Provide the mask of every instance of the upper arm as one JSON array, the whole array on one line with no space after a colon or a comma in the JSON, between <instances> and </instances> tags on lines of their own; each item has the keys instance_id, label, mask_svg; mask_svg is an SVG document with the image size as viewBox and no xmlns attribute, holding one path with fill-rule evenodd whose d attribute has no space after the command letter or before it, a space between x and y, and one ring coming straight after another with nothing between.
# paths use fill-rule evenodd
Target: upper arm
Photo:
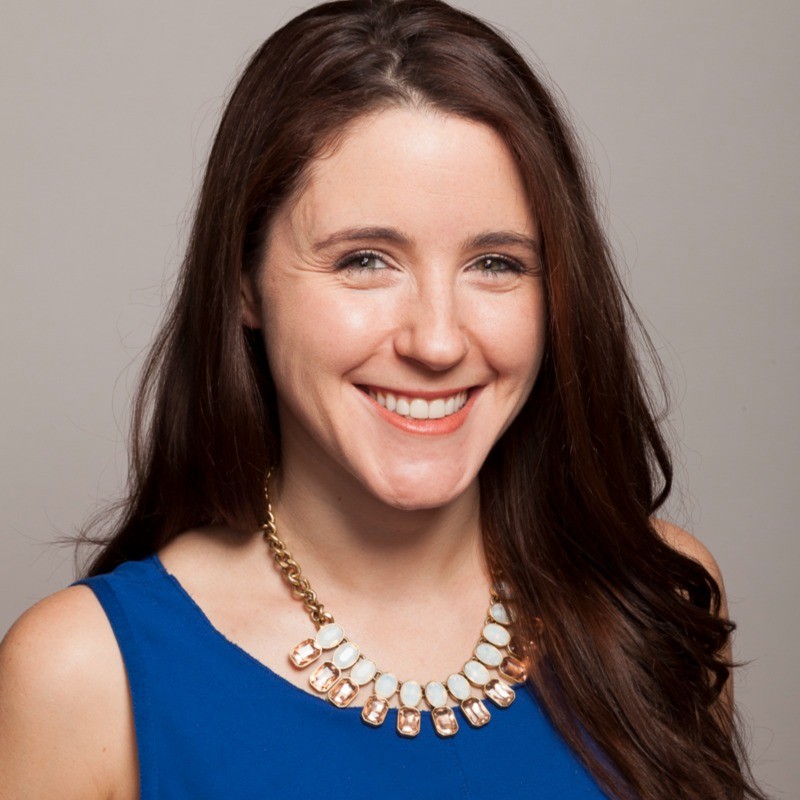
<instances>
[{"instance_id":1,"label":"upper arm","mask_svg":"<svg viewBox=\"0 0 800 800\"><path fill-rule=\"evenodd\" d=\"M704 544L690 533L675 525L666 521L654 518L652 522L657 533L675 550L701 564L713 578L720 590L720 603L719 616L728 620L728 607L724 583L720 569L712 554Z\"/></svg>"},{"instance_id":2,"label":"upper arm","mask_svg":"<svg viewBox=\"0 0 800 800\"><path fill-rule=\"evenodd\" d=\"M720 593L720 600L719 617L728 621L729 613L726 592L722 575L716 560L706 546L690 533L675 525L666 521L653 518L652 523L657 533L675 550L701 564L716 582ZM728 718L732 714L733 702L733 681L730 676L723 689L720 700L724 707ZM730 638L720 654L724 660L730 663L732 659L732 648Z\"/></svg>"},{"instance_id":3,"label":"upper arm","mask_svg":"<svg viewBox=\"0 0 800 800\"><path fill-rule=\"evenodd\" d=\"M114 636L100 605L88 587L74 586L52 595L25 612L10 629L0 645L0 783L8 800L37 800L41 798L104 800L118 793L114 787L125 759L125 732L130 726L126 677Z\"/></svg>"}]
</instances>

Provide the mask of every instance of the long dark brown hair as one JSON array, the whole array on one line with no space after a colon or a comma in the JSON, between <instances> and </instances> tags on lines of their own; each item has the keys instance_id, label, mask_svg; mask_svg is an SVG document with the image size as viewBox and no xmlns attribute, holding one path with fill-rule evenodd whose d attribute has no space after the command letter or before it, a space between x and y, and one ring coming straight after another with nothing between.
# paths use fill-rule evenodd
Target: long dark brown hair
<instances>
[{"instance_id":1,"label":"long dark brown hair","mask_svg":"<svg viewBox=\"0 0 800 800\"><path fill-rule=\"evenodd\" d=\"M541 230L549 335L541 370L527 404L491 452L480 473L482 524L490 560L507 581L516 605L515 642L532 660L530 684L557 728L612 796L648 800L763 798L749 772L740 736L717 701L733 666L722 657L734 625L720 616L720 589L706 568L668 546L653 527L652 516L671 492L672 470L656 407L638 361L632 334L640 335L660 376L657 358L615 272L572 131L547 88L508 41L488 25L437 0L344 0L314 7L273 34L253 56L230 97L212 149L179 282L165 322L146 362L133 410L130 487L105 535L86 531L84 539L102 543L85 574L106 573L125 560L144 558L187 529L221 522L243 532L257 529L263 510L262 484L268 467L281 459L274 391L261 335L242 325L240 302L242 274L256 269L273 214L301 184L309 163L359 115L387 106L422 104L487 124L502 136L516 160Z\"/></svg>"}]
</instances>

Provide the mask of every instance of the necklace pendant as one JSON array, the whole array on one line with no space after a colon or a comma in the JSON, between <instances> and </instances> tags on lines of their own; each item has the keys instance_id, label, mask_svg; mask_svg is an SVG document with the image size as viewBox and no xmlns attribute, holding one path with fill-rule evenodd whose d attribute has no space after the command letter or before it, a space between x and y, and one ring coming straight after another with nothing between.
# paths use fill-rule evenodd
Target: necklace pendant
<instances>
[{"instance_id":1,"label":"necklace pendant","mask_svg":"<svg viewBox=\"0 0 800 800\"><path fill-rule=\"evenodd\" d=\"M419 704L422 698L422 690L421 686L418 682L411 680L403 682L400 687L400 700L401 706L409 708L416 708Z\"/></svg>"},{"instance_id":2,"label":"necklace pendant","mask_svg":"<svg viewBox=\"0 0 800 800\"><path fill-rule=\"evenodd\" d=\"M448 737L456 734L459 726L455 715L452 709L447 706L441 706L433 709L431 713L433 724L437 734L443 737Z\"/></svg>"},{"instance_id":3,"label":"necklace pendant","mask_svg":"<svg viewBox=\"0 0 800 800\"><path fill-rule=\"evenodd\" d=\"M389 707L388 700L373 693L368 699L362 710L362 720L367 723L375 727L380 726L386 718Z\"/></svg>"},{"instance_id":4,"label":"necklace pendant","mask_svg":"<svg viewBox=\"0 0 800 800\"><path fill-rule=\"evenodd\" d=\"M490 617L496 622L506 626L510 624L512 620L512 615L507 607L502 602L498 601L490 605L489 613Z\"/></svg>"},{"instance_id":5,"label":"necklace pendant","mask_svg":"<svg viewBox=\"0 0 800 800\"><path fill-rule=\"evenodd\" d=\"M446 706L447 700L447 690L444 684L437 681L432 681L427 683L424 689L424 694L429 706L433 709L440 707Z\"/></svg>"},{"instance_id":6,"label":"necklace pendant","mask_svg":"<svg viewBox=\"0 0 800 800\"><path fill-rule=\"evenodd\" d=\"M400 735L408 737L414 737L419 733L421 724L421 712L416 708L406 706L402 706L398 709L397 720L397 731Z\"/></svg>"},{"instance_id":7,"label":"necklace pendant","mask_svg":"<svg viewBox=\"0 0 800 800\"><path fill-rule=\"evenodd\" d=\"M345 634L342 626L335 623L328 623L320 627L317 633L316 640L319 646L323 649L331 649L339 645L345 637Z\"/></svg>"},{"instance_id":8,"label":"necklace pendant","mask_svg":"<svg viewBox=\"0 0 800 800\"><path fill-rule=\"evenodd\" d=\"M316 668L309 678L309 683L316 691L324 694L327 693L341 675L341 671L333 662L325 661Z\"/></svg>"},{"instance_id":9,"label":"necklace pendant","mask_svg":"<svg viewBox=\"0 0 800 800\"><path fill-rule=\"evenodd\" d=\"M500 708L509 707L516 697L512 684L527 681L529 664L525 662L526 655L513 639L508 627L516 616L505 601L509 598L509 588L504 581L496 581L492 587L489 610L483 624L479 641L472 654L460 671L450 675L445 682L429 681L424 688L414 680L400 682L395 674L379 672L375 662L361 655L360 648L346 637L344 629L320 603L278 536L269 499L268 473L264 488L268 517L261 527L278 566L291 587L295 598L304 600L311 619L317 628L316 637L302 640L289 651L289 660L295 668L302 670L315 662L327 651L308 678L310 686L340 709L350 705L362 688L373 682L374 687L361 711L362 722L374 727L382 725L388 713L391 698L399 691L399 707L397 713L397 733L405 738L418 736L421 726L421 713L418 707L424 695L436 734L451 738L460 728L454 709L447 705L448 694L458 702L462 713L471 727L478 728L488 724L492 716L483 701L487 698ZM543 628L543 622L536 617L539 636ZM473 688L484 693L482 697L473 696ZM490 668L502 677L491 677Z\"/></svg>"},{"instance_id":10,"label":"necklace pendant","mask_svg":"<svg viewBox=\"0 0 800 800\"><path fill-rule=\"evenodd\" d=\"M331 702L338 707L342 708L350 704L359 691L359 686L350 678L346 676L338 679L333 685L328 693L328 697Z\"/></svg>"},{"instance_id":11,"label":"necklace pendant","mask_svg":"<svg viewBox=\"0 0 800 800\"><path fill-rule=\"evenodd\" d=\"M499 667L499 673L513 683L524 683L527 679L527 670L524 662L510 655L504 658Z\"/></svg>"},{"instance_id":12,"label":"necklace pendant","mask_svg":"<svg viewBox=\"0 0 800 800\"><path fill-rule=\"evenodd\" d=\"M484 688L485 695L501 708L507 708L514 700L516 695L513 689L503 680L499 678L494 678L487 682Z\"/></svg>"},{"instance_id":13,"label":"necklace pendant","mask_svg":"<svg viewBox=\"0 0 800 800\"><path fill-rule=\"evenodd\" d=\"M333 663L340 669L344 670L348 669L354 665L358 659L360 653L357 645L350 641L346 641L338 645L334 651L332 658Z\"/></svg>"},{"instance_id":14,"label":"necklace pendant","mask_svg":"<svg viewBox=\"0 0 800 800\"><path fill-rule=\"evenodd\" d=\"M508 647L511 637L507 629L498 623L493 622L485 625L482 632L483 638L489 643L497 647Z\"/></svg>"},{"instance_id":15,"label":"necklace pendant","mask_svg":"<svg viewBox=\"0 0 800 800\"><path fill-rule=\"evenodd\" d=\"M289 656L294 666L299 669L303 669L316 660L322 654L322 649L314 638L309 638L302 641L290 650Z\"/></svg>"},{"instance_id":16,"label":"necklace pendant","mask_svg":"<svg viewBox=\"0 0 800 800\"><path fill-rule=\"evenodd\" d=\"M378 697L389 701L397 691L399 684L397 677L392 672L387 673L382 673L379 677L375 679L374 686L374 692Z\"/></svg>"},{"instance_id":17,"label":"necklace pendant","mask_svg":"<svg viewBox=\"0 0 800 800\"><path fill-rule=\"evenodd\" d=\"M485 686L490 679L490 674L485 666L477 660L471 660L464 664L463 672L470 683L479 688Z\"/></svg>"},{"instance_id":18,"label":"necklace pendant","mask_svg":"<svg viewBox=\"0 0 800 800\"><path fill-rule=\"evenodd\" d=\"M491 715L488 709L481 699L472 696L463 700L460 704L461 711L470 725L477 728L481 727L490 721Z\"/></svg>"}]
</instances>

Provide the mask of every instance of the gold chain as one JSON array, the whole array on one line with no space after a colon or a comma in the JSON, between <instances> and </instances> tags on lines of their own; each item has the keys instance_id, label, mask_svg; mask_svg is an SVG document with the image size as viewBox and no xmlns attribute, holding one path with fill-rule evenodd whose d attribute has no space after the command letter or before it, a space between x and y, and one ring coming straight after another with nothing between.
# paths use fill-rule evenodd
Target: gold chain
<instances>
[{"instance_id":1,"label":"gold chain","mask_svg":"<svg viewBox=\"0 0 800 800\"><path fill-rule=\"evenodd\" d=\"M329 612L324 610L324 605L319 601L308 580L302 576L300 566L293 558L287 549L283 541L278 537L276 523L272 508L268 487L269 480L272 473L271 468L266 477L264 485L264 492L266 507L266 518L260 527L266 541L272 552L275 562L286 580L290 585L294 598L302 600L310 618L318 629L325 624L334 622L334 616ZM503 600L493 585L490 593L492 602L499 602ZM486 622L492 621L490 616L486 616Z\"/></svg>"},{"instance_id":2,"label":"gold chain","mask_svg":"<svg viewBox=\"0 0 800 800\"><path fill-rule=\"evenodd\" d=\"M276 525L268 490L268 482L271 475L271 469L265 481L264 490L266 505L266 518L260 527L271 550L276 564L291 587L293 596L297 599L302 599L311 619L318 629L324 624L334 622L333 615L329 612L325 611L322 603L318 600L307 579L302 576L300 567L287 550L282 540L278 537Z\"/></svg>"},{"instance_id":3,"label":"gold chain","mask_svg":"<svg viewBox=\"0 0 800 800\"><path fill-rule=\"evenodd\" d=\"M400 686L400 705L397 718L397 730L400 735L412 737L419 733L421 716L417 707L423 698L431 707L431 718L436 732L442 736L453 736L459 728L453 709L446 704L448 694L458 700L463 714L472 727L482 727L492 717L481 699L472 694L471 685L483 687L484 696L504 709L515 699L515 691L504 680L527 681L527 668L507 628L509 614L505 604L506 586L500 593L493 580L491 587L491 605L485 618L482 633L473 652L479 661L472 659L444 682L432 681L424 685L414 681L401 681L392 673L383 674L370 659L360 658L360 648L348 639L340 625L333 625L333 615L326 611L277 533L277 528L269 494L270 469L264 484L266 515L260 528L276 563L296 599L302 599L309 616L319 632L316 637L303 639L289 651L290 661L300 670L317 661L325 649L337 648L330 661L322 661L308 679L314 691L326 694L329 701L338 707L348 706L364 683L374 683L374 689L361 712L362 721L372 726L384 724L390 700ZM498 677L491 678L486 666L497 670ZM503 659L501 649L507 649L508 655ZM481 654L481 646L492 649ZM493 604L501 605L498 611ZM406 693L406 687L414 691Z\"/></svg>"}]
</instances>

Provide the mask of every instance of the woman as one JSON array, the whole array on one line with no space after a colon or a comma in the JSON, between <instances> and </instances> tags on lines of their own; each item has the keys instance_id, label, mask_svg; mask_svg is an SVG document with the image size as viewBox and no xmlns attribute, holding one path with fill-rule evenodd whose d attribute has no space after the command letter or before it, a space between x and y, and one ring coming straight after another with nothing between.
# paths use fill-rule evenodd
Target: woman
<instances>
[{"instance_id":1,"label":"woman","mask_svg":"<svg viewBox=\"0 0 800 800\"><path fill-rule=\"evenodd\" d=\"M546 797L694 798L763 797L749 778L733 722L728 618L721 576L709 552L687 533L653 517L670 492L671 466L632 347L627 320L637 320L614 273L572 137L553 100L516 51L485 23L435 0L333 2L302 14L272 36L254 56L231 96L211 154L181 279L165 326L151 353L134 413L131 492L84 580L36 605L15 624L0 649L0 779L12 798L280 797L322 790L330 796L488 797L509 789Z\"/></svg>"}]
</instances>

